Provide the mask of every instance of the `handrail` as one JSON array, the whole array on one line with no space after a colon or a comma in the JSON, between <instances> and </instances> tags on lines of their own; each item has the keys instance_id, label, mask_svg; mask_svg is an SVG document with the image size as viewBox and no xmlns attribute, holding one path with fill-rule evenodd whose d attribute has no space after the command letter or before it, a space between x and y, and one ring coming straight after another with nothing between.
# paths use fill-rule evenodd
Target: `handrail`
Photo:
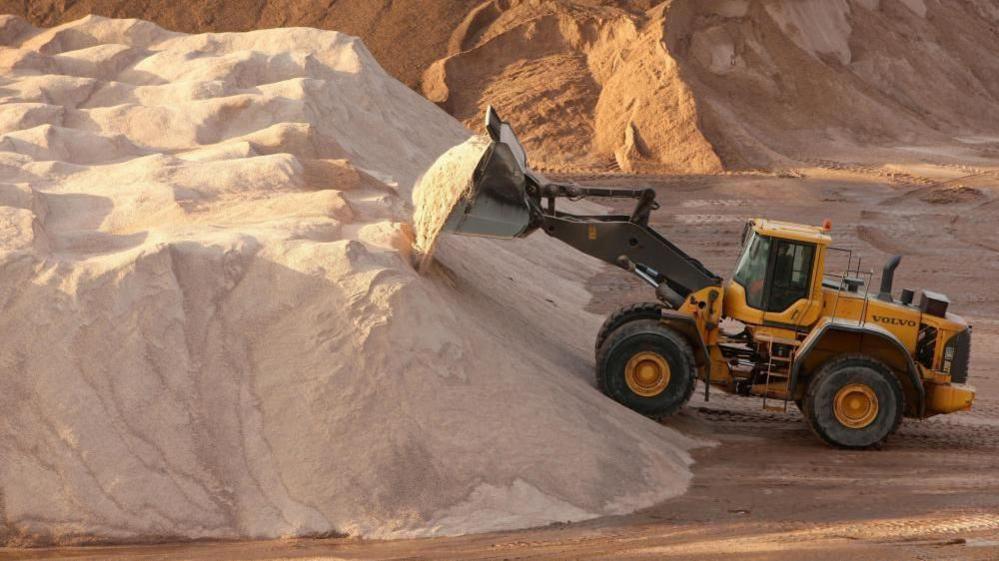
<instances>
[{"instance_id":1,"label":"handrail","mask_svg":"<svg viewBox=\"0 0 999 561\"><path fill-rule=\"evenodd\" d=\"M846 270L842 275L832 273L824 276L840 280L830 319L834 321L837 319L838 309L840 298L843 292L845 280L849 278L859 278L863 281L865 290L863 297L863 303L861 313L857 321L858 325L863 326L866 322L866 317L869 306L870 296L870 287L873 280L874 270L864 271L860 270L861 261L858 257L857 269L852 269L853 251L845 248L829 247L828 249L847 253L848 257L848 262Z\"/></svg>"}]
</instances>

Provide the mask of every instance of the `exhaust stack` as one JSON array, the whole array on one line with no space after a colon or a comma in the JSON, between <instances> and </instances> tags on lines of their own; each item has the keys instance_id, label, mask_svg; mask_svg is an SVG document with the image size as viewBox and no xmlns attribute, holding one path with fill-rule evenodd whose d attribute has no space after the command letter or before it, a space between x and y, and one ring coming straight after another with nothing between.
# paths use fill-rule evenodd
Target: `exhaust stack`
<instances>
[{"instance_id":1,"label":"exhaust stack","mask_svg":"<svg viewBox=\"0 0 999 561\"><path fill-rule=\"evenodd\" d=\"M902 258L902 255L893 255L884 266L881 281L880 291L877 297L881 301L893 302L892 295L893 279L895 271Z\"/></svg>"}]
</instances>

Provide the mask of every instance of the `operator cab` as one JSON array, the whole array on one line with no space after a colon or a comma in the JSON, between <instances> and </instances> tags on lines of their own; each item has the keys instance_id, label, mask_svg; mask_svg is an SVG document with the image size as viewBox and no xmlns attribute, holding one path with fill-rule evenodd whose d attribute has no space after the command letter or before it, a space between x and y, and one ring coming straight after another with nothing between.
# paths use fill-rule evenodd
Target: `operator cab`
<instances>
[{"instance_id":1,"label":"operator cab","mask_svg":"<svg viewBox=\"0 0 999 561\"><path fill-rule=\"evenodd\" d=\"M825 248L831 240L825 228L784 222L757 219L748 222L743 235L743 249L731 280L726 285L726 301L734 304L732 317L745 323L758 324L768 323L778 327L794 328L809 325L817 319L821 310L822 263Z\"/></svg>"}]
</instances>

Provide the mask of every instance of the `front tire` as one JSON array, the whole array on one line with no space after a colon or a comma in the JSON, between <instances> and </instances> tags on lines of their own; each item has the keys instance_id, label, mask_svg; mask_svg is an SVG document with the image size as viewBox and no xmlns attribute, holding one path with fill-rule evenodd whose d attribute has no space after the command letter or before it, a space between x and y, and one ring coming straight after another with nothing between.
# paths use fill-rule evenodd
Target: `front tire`
<instances>
[{"instance_id":1,"label":"front tire","mask_svg":"<svg viewBox=\"0 0 999 561\"><path fill-rule=\"evenodd\" d=\"M628 322L609 334L597 357L597 384L604 394L638 413L658 419L672 415L690 399L696 383L696 372L693 352L689 344L683 336L656 320L645 319Z\"/></svg>"},{"instance_id":2,"label":"front tire","mask_svg":"<svg viewBox=\"0 0 999 561\"><path fill-rule=\"evenodd\" d=\"M804 415L812 431L825 442L836 447L856 449L880 446L886 437L894 432L900 424L904 407L904 394L899 380L885 364L865 356L846 356L833 359L821 367L809 384L804 401Z\"/></svg>"}]
</instances>

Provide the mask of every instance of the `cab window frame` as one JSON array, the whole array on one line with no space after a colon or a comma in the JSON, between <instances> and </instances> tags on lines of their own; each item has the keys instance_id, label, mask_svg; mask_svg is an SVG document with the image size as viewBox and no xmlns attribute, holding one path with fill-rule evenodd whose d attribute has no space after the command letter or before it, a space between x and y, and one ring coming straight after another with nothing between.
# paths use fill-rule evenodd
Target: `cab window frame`
<instances>
[{"instance_id":1,"label":"cab window frame","mask_svg":"<svg viewBox=\"0 0 999 561\"><path fill-rule=\"evenodd\" d=\"M796 301L812 298L816 258L818 246L814 243L766 235L751 230L744 240L743 251L733 275L733 281L743 287L746 294L746 306L767 313L782 313L793 306ZM797 246L801 248L802 256L806 258L803 269L794 269L794 252L791 257L792 261L788 273L792 277L795 272L804 273L803 283L797 283L793 289L800 292L794 300L788 301L786 297L778 300L775 292L778 251L784 246ZM762 292L759 297L759 302L754 302L755 298L751 298L751 285L757 278L747 278L749 254L750 246L757 241L764 244L768 244L764 271ZM792 283L789 277L787 284ZM778 308L778 303L783 306Z\"/></svg>"}]
</instances>

